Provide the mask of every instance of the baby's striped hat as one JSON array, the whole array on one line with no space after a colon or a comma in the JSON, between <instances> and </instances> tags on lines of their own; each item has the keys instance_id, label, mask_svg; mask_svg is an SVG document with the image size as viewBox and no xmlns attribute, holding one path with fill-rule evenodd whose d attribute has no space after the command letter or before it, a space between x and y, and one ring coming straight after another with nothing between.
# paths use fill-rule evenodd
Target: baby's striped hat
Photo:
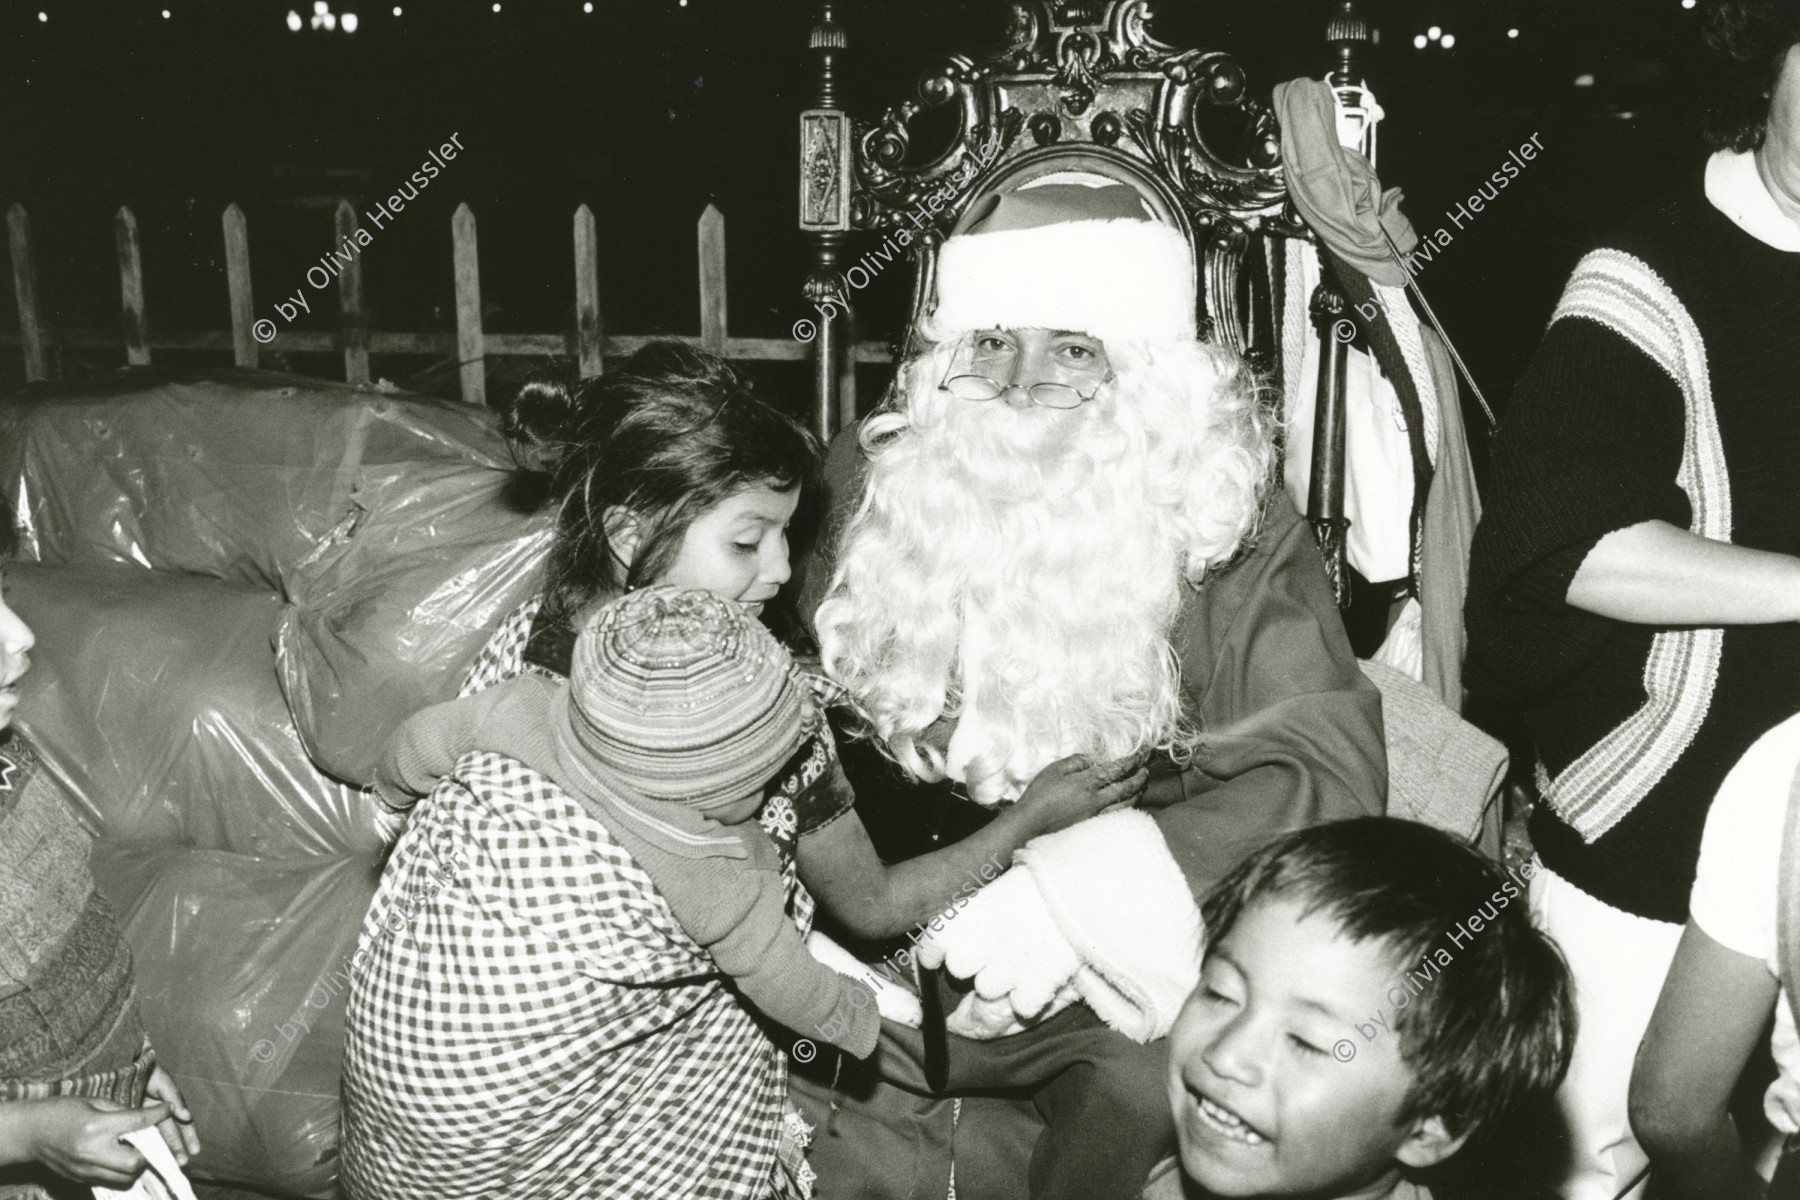
<instances>
[{"instance_id":1,"label":"baby's striped hat","mask_svg":"<svg viewBox=\"0 0 1800 1200\"><path fill-rule=\"evenodd\" d=\"M581 631L575 646L570 681L570 725L583 748L645 795L709 811L757 792L795 751L811 718L811 699L786 648L740 606L709 592L662 585L627 594L599 611Z\"/></svg>"}]
</instances>

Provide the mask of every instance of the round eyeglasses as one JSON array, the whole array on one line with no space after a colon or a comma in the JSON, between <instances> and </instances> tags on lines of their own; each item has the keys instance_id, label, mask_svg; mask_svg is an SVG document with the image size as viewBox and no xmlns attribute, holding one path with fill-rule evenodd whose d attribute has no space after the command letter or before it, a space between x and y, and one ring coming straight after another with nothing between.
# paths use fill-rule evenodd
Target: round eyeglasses
<instances>
[{"instance_id":1,"label":"round eyeglasses","mask_svg":"<svg viewBox=\"0 0 1800 1200\"><path fill-rule=\"evenodd\" d=\"M1042 407L1059 410L1070 410L1094 399L1099 389L1114 379L1113 373L1109 371L1092 393L1084 395L1071 386L1058 383L1040 383L1021 389L1026 392L1032 403ZM972 401L992 401L1019 385L1006 386L986 376L966 374L950 378L940 384L939 389L962 399Z\"/></svg>"}]
</instances>

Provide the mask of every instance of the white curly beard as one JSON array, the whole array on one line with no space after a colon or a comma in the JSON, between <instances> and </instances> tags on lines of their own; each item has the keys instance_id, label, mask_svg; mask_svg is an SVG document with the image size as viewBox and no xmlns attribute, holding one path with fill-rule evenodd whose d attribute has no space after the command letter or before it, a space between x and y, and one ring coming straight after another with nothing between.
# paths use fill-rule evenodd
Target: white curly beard
<instances>
[{"instance_id":1,"label":"white curly beard","mask_svg":"<svg viewBox=\"0 0 1800 1200\"><path fill-rule=\"evenodd\" d=\"M1234 360L1191 342L1136 370L1112 353L1119 380L1093 402L1069 412L960 401L936 391L937 354L909 363L902 411L871 418L863 438L873 461L862 506L844 536L837 575L816 617L826 669L853 694L887 752L915 779L960 779L979 803L1014 800L1043 766L1073 752L1110 760L1149 747L1190 750L1197 735L1183 720L1179 668L1167 640L1187 580L1230 555L1255 523L1270 455L1251 387ZM956 722L947 746L937 748L921 735L942 716ZM1220 413L1240 419L1222 430L1213 427Z\"/></svg>"}]
</instances>

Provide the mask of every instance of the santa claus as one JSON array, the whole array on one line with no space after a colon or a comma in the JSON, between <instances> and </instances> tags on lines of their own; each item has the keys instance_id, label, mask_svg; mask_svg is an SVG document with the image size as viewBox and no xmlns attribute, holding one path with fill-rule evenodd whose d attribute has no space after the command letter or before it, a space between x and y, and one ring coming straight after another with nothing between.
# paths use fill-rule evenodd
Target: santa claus
<instances>
[{"instance_id":1,"label":"santa claus","mask_svg":"<svg viewBox=\"0 0 1800 1200\"><path fill-rule=\"evenodd\" d=\"M939 252L935 300L881 409L834 441L827 468L829 515L814 558L803 563L802 606L813 618L825 668L851 694L865 733L917 785L951 782L976 805L1006 805L1047 765L1074 752L1105 760L1151 752L1151 781L1137 809L1108 813L1029 843L1006 873L933 922L920 957L974 983L950 1019L951 1088L1028 1087L1053 1127L1032 1156L1034 1196L1135 1195L1149 1167L1174 1144L1163 1088L1164 1036L1197 977L1202 936L1196 899L1248 850L1285 829L1383 811L1385 776L1380 700L1351 655L1310 531L1273 482L1275 420L1241 358L1196 336L1194 258L1182 232L1155 219L1136 188L1102 175L1045 174L974 207Z\"/></svg>"}]
</instances>

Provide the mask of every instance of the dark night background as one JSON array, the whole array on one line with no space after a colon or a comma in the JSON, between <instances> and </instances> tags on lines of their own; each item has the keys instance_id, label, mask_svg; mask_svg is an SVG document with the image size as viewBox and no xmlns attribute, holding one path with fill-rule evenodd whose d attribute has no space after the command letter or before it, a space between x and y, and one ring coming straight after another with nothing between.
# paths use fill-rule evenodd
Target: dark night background
<instances>
[{"instance_id":1,"label":"dark night background","mask_svg":"<svg viewBox=\"0 0 1800 1200\"><path fill-rule=\"evenodd\" d=\"M449 213L466 200L478 216L488 330L558 332L571 322L570 214L585 201L600 219L603 317L610 333L697 333L695 222L710 201L727 216L731 334L781 338L807 309L798 296L807 253L795 226L796 113L812 103L814 61L804 47L815 6L796 0L593 0L504 0L440 0L332 1L335 13L357 12L356 32L288 31L289 7L310 18L312 0L0 0L0 207L22 202L32 217L45 319L55 328L119 329L119 295L110 218L123 203L140 218L151 331L228 328L220 213L233 200L249 214L257 315L302 285L306 268L332 247L331 207L344 194L366 210L456 131L467 150L364 251L366 295L375 329L453 329ZM1698 14L1675 0L1364 0L1381 36L1367 71L1384 109L1378 168L1423 233L1535 132L1544 153L1421 274L1421 282L1492 402L1502 405L1545 323L1565 273L1598 230L1675 178L1697 179L1704 153L1697 134L1707 69ZM990 48L1005 16L1001 0L852 0L838 8L849 37L847 105L862 120L911 95L921 68L942 54ZM1152 27L1165 42L1233 51L1263 94L1280 79L1325 71L1324 0L1162 2ZM864 293L864 336L897 334L908 281L895 270ZM376 354L375 375L454 395L453 366ZM21 382L11 279L0 299L0 389ZM263 365L342 377L339 358L280 353L279 338ZM120 365L123 351L63 352L63 376ZM800 366L758 368L799 409L806 401ZM537 360L489 361L491 395ZM293 328L333 329L335 289ZM1454 48L1414 49L1413 38L1435 24L1455 36ZM156 362L227 361L229 356L156 350ZM864 402L882 377L865 367Z\"/></svg>"}]
</instances>

